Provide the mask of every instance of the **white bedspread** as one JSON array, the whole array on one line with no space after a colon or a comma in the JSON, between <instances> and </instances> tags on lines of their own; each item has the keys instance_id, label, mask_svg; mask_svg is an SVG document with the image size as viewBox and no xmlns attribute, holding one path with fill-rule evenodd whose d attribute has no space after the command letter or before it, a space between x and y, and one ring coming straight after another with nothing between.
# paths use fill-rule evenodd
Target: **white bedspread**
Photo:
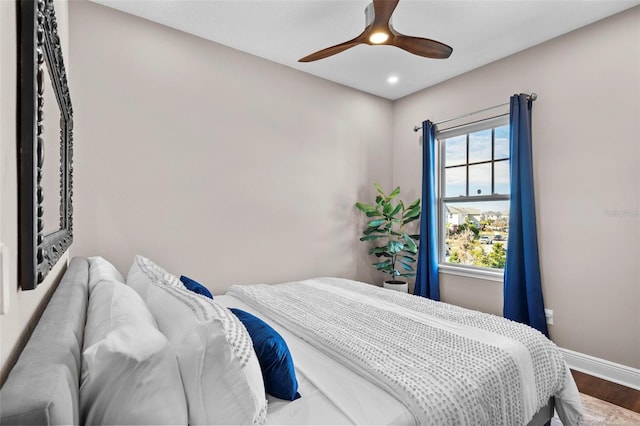
<instances>
[{"instance_id":1,"label":"white bedspread","mask_svg":"<svg viewBox=\"0 0 640 426\"><path fill-rule=\"evenodd\" d=\"M560 354L553 343L531 328L491 315L343 279L324 278L276 285L233 286L228 293L280 323L306 341L370 380L406 404L418 423L428 425L468 424L472 425L525 425L550 396L556 396L558 411L564 424L580 424L582 410L578 391Z\"/></svg>"},{"instance_id":2,"label":"white bedspread","mask_svg":"<svg viewBox=\"0 0 640 426\"><path fill-rule=\"evenodd\" d=\"M415 421L410 411L394 397L376 385L299 338L289 330L274 321L268 316L254 309L230 295L215 296L215 300L225 306L242 309L261 318L276 330L285 339L293 357L301 398L294 401L281 400L268 395L267 424L274 425L366 425L378 424L383 425L414 425Z\"/></svg>"}]
</instances>

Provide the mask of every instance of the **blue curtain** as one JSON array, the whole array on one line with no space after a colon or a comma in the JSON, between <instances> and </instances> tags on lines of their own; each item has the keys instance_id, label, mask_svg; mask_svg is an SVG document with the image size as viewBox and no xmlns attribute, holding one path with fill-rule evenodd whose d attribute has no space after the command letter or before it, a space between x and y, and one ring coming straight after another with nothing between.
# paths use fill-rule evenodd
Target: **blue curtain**
<instances>
[{"instance_id":1,"label":"blue curtain","mask_svg":"<svg viewBox=\"0 0 640 426\"><path fill-rule=\"evenodd\" d=\"M420 229L420 240L418 256L418 261L414 294L436 300L440 300L438 273L438 260L437 243L438 239L437 218L435 155L435 126L429 121L424 121L423 126L422 187Z\"/></svg>"},{"instance_id":2,"label":"blue curtain","mask_svg":"<svg viewBox=\"0 0 640 426\"><path fill-rule=\"evenodd\" d=\"M510 97L510 208L507 258L504 276L504 302L503 311L504 317L533 326L548 337L548 331L545 317L539 263L535 207L532 159L531 113L532 101L528 95L521 94Z\"/></svg>"}]
</instances>

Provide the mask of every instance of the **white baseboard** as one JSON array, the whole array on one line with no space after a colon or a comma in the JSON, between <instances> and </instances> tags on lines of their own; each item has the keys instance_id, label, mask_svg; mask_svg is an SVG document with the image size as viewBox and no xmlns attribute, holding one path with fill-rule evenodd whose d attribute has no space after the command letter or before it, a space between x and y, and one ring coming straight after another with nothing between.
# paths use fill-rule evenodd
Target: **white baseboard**
<instances>
[{"instance_id":1,"label":"white baseboard","mask_svg":"<svg viewBox=\"0 0 640 426\"><path fill-rule=\"evenodd\" d=\"M558 348L563 355L566 362L570 368L602 379L635 389L640 391L640 369L630 367L585 354L562 348Z\"/></svg>"}]
</instances>

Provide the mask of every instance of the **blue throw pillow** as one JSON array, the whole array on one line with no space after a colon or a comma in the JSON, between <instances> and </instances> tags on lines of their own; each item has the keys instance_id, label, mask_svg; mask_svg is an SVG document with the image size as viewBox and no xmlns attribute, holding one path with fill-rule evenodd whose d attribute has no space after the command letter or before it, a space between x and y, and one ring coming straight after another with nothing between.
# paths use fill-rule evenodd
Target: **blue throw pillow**
<instances>
[{"instance_id":1,"label":"blue throw pillow","mask_svg":"<svg viewBox=\"0 0 640 426\"><path fill-rule=\"evenodd\" d=\"M298 386L292 357L286 343L279 333L259 318L240 309L229 308L245 326L253 342L254 349L260 365L267 393L277 398L292 401L301 397L297 391Z\"/></svg>"},{"instance_id":2,"label":"blue throw pillow","mask_svg":"<svg viewBox=\"0 0 640 426\"><path fill-rule=\"evenodd\" d=\"M189 290L201 295L205 296L213 300L213 296L211 293L206 287L194 280L181 274L180 280L185 286Z\"/></svg>"}]
</instances>

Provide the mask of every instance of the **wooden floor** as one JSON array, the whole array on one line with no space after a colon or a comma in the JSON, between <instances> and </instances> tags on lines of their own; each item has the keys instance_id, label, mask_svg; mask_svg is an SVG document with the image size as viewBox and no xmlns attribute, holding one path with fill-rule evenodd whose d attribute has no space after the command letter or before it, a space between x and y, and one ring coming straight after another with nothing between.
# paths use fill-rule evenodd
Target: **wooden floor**
<instances>
[{"instance_id":1,"label":"wooden floor","mask_svg":"<svg viewBox=\"0 0 640 426\"><path fill-rule=\"evenodd\" d=\"M585 394L605 401L638 413L640 413L640 391L614 383L573 370L571 371L580 392Z\"/></svg>"}]
</instances>

